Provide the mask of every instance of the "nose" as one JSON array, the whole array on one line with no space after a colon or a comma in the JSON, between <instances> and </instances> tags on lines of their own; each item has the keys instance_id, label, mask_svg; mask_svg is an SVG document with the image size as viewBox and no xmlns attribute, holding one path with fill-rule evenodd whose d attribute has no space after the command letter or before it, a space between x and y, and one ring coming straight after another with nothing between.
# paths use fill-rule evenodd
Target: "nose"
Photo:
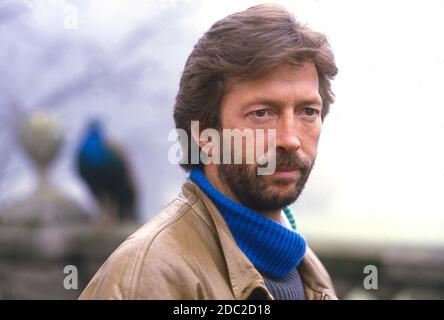
<instances>
[{"instance_id":1,"label":"nose","mask_svg":"<svg viewBox=\"0 0 444 320\"><path fill-rule=\"evenodd\" d=\"M276 147L277 149L281 148L290 151L295 151L300 148L301 144L298 134L297 129L294 112L288 112L282 116L278 123L276 130Z\"/></svg>"}]
</instances>

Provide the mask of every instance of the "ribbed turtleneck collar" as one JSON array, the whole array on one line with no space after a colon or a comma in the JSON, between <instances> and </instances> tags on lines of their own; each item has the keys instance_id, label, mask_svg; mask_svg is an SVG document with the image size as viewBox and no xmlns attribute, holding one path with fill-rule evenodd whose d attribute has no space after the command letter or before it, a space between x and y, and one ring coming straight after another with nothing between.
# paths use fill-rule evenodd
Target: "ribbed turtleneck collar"
<instances>
[{"instance_id":1,"label":"ribbed turtleneck collar","mask_svg":"<svg viewBox=\"0 0 444 320\"><path fill-rule=\"evenodd\" d=\"M305 254L306 248L306 243L304 238L298 233L289 229L274 221L228 198L219 191L209 182L201 169L194 169L190 175L190 179L199 186L214 203L223 216L235 240L240 248L258 270L269 275L276 277L283 277L296 268L301 261ZM288 215L289 208L284 208L284 212ZM294 228L294 221L291 221L292 216L290 214L290 221Z\"/></svg>"}]
</instances>

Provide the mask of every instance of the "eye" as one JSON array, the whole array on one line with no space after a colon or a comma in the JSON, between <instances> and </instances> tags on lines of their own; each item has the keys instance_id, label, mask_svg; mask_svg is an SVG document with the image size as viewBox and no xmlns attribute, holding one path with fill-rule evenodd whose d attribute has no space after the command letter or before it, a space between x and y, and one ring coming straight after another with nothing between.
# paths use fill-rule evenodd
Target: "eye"
<instances>
[{"instance_id":1,"label":"eye","mask_svg":"<svg viewBox=\"0 0 444 320\"><path fill-rule=\"evenodd\" d=\"M259 118L263 118L267 116L271 115L270 111L266 109L257 109L259 110L252 111L250 114L254 116Z\"/></svg>"},{"instance_id":2,"label":"eye","mask_svg":"<svg viewBox=\"0 0 444 320\"><path fill-rule=\"evenodd\" d=\"M303 109L303 113L306 117L307 116L311 117L316 115L316 116L320 114L320 111L319 110L314 108L311 108L307 107L309 108L305 108Z\"/></svg>"}]
</instances>

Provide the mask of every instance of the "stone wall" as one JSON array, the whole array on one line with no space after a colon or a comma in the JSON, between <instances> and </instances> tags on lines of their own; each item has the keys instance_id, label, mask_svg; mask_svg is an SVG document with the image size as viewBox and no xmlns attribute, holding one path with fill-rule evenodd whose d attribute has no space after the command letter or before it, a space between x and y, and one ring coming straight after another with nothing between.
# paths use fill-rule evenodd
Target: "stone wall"
<instances>
[{"instance_id":1,"label":"stone wall","mask_svg":"<svg viewBox=\"0 0 444 320\"><path fill-rule=\"evenodd\" d=\"M124 225L104 227L89 225L36 227L0 226L0 299L77 299L85 286L110 254L132 233L139 227L135 224L130 225ZM78 272L78 289L65 289L64 280L67 275L63 272L66 265L72 265L76 267Z\"/></svg>"}]
</instances>

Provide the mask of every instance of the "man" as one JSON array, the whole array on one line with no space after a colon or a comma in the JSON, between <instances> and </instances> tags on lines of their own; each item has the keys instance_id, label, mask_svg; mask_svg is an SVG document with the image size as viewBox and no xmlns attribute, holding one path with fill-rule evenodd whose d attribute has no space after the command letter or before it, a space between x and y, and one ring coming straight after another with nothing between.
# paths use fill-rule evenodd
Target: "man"
<instances>
[{"instance_id":1,"label":"man","mask_svg":"<svg viewBox=\"0 0 444 320\"><path fill-rule=\"evenodd\" d=\"M182 76L174 112L176 127L192 137L191 143L184 143L184 161L181 165L190 173L180 195L163 210L123 243L104 264L81 295L83 299L337 299L329 275L295 228L294 218L288 206L298 198L313 166L323 121L333 100L329 81L338 73L326 37L301 25L282 7L271 5L261 5L231 15L214 24L197 43L188 59ZM231 129L254 131L251 146L243 138L240 150L230 149L232 157L241 152L247 153L259 147L258 129L273 133L265 138L267 148L250 163L246 163L244 154L241 163L192 160L193 142L206 157L213 157L218 149L207 147L214 142L199 135L206 129L214 129L221 133ZM267 174L258 174L258 170L271 161L274 156L275 170ZM191 121L199 121L199 132L192 131ZM230 148L224 139L223 148Z\"/></svg>"}]
</instances>

